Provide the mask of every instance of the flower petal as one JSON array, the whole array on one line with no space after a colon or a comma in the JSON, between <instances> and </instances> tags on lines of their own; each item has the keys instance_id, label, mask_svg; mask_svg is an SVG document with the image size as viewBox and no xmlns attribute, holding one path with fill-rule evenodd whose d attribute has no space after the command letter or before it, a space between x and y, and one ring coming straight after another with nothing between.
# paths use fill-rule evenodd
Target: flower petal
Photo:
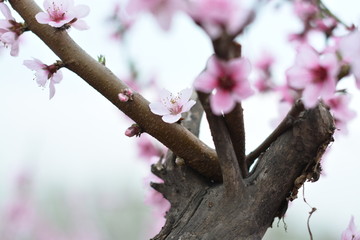
<instances>
[{"instance_id":1,"label":"flower petal","mask_svg":"<svg viewBox=\"0 0 360 240\"><path fill-rule=\"evenodd\" d=\"M224 114L228 113L233 109L235 105L235 101L232 97L230 93L225 91L217 90L217 92L213 95L210 96L210 105L213 113L217 115L221 115L223 111Z\"/></svg>"},{"instance_id":2,"label":"flower petal","mask_svg":"<svg viewBox=\"0 0 360 240\"><path fill-rule=\"evenodd\" d=\"M184 104L182 108L182 112L181 110L182 113L185 112L189 111L192 107L193 106L197 103L195 102L197 101L191 100L190 101Z\"/></svg>"},{"instance_id":3,"label":"flower petal","mask_svg":"<svg viewBox=\"0 0 360 240\"><path fill-rule=\"evenodd\" d=\"M179 114L174 115L168 114L170 115L164 115L162 118L163 121L169 123L174 123L178 121L181 117L181 116L180 112Z\"/></svg>"},{"instance_id":4,"label":"flower petal","mask_svg":"<svg viewBox=\"0 0 360 240\"><path fill-rule=\"evenodd\" d=\"M150 103L149 105L151 112L157 115L161 115L162 116L168 114L170 114L170 112L162 103L158 102L153 102L155 103Z\"/></svg>"}]
</instances>

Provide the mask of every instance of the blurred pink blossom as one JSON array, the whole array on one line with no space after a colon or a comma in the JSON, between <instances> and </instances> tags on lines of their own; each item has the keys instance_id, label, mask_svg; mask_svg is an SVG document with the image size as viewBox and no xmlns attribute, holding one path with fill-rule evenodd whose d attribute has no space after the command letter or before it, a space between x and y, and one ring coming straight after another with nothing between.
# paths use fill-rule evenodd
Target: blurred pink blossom
<instances>
[{"instance_id":1,"label":"blurred pink blossom","mask_svg":"<svg viewBox=\"0 0 360 240\"><path fill-rule=\"evenodd\" d=\"M59 68L58 64L47 65L43 63L39 60L35 58L33 59L35 60L26 60L22 63L30 69L36 71L35 75L37 84L40 86L44 88L49 79L49 91L50 89L49 99L50 99L54 96L55 92L55 84L57 84L61 81L63 77L62 73L59 69Z\"/></svg>"},{"instance_id":2,"label":"blurred pink blossom","mask_svg":"<svg viewBox=\"0 0 360 240\"><path fill-rule=\"evenodd\" d=\"M128 3L127 9L130 14L136 14L143 11L147 11L151 13L156 19L158 23L163 30L168 31L171 25L173 17L177 11L182 10L185 8L184 1L180 0L130 0Z\"/></svg>"},{"instance_id":3,"label":"blurred pink blossom","mask_svg":"<svg viewBox=\"0 0 360 240\"><path fill-rule=\"evenodd\" d=\"M251 96L254 92L251 88L248 79L251 69L250 62L244 58L240 58L232 59L226 62L217 58L216 56L213 56L208 60L206 70L197 77L194 83L195 89L202 92L209 93L215 92L210 97L210 105L213 113L217 115L229 113L235 106L237 101L239 102Z\"/></svg>"},{"instance_id":4,"label":"blurred pink blossom","mask_svg":"<svg viewBox=\"0 0 360 240\"><path fill-rule=\"evenodd\" d=\"M250 16L251 12L247 9L241 6L238 0L193 0L189 2L188 14L194 19L194 21L201 25L211 38L214 39L220 36L224 30L229 34L235 34L244 27L244 25Z\"/></svg>"},{"instance_id":5,"label":"blurred pink blossom","mask_svg":"<svg viewBox=\"0 0 360 240\"><path fill-rule=\"evenodd\" d=\"M348 226L343 232L341 236L341 240L360 240L360 232L356 230L356 227L354 222L354 218L352 215Z\"/></svg>"},{"instance_id":6,"label":"blurred pink blossom","mask_svg":"<svg viewBox=\"0 0 360 240\"><path fill-rule=\"evenodd\" d=\"M339 69L339 64L336 55L332 53L327 53L322 56L309 45L302 45L298 50L294 66L287 70L286 75L290 86L296 89L303 90L302 96L304 104L307 108L311 108L316 105L319 97L323 98L325 100L334 96L336 86L337 76Z\"/></svg>"},{"instance_id":7,"label":"blurred pink blossom","mask_svg":"<svg viewBox=\"0 0 360 240\"><path fill-rule=\"evenodd\" d=\"M164 146L157 142L155 142L156 140L147 135L143 135L139 140L137 145L138 147L138 152L140 157L150 161L151 158L155 156L160 157L165 154L166 149Z\"/></svg>"},{"instance_id":8,"label":"blurred pink blossom","mask_svg":"<svg viewBox=\"0 0 360 240\"><path fill-rule=\"evenodd\" d=\"M342 55L343 59L346 63L350 64L351 68L351 71L354 75L356 79L356 84L359 89L360 89L360 31L356 30L355 30L346 36L340 39L339 44L339 50Z\"/></svg>"},{"instance_id":9,"label":"blurred pink blossom","mask_svg":"<svg viewBox=\"0 0 360 240\"><path fill-rule=\"evenodd\" d=\"M349 110L349 105L351 98L348 94L340 94L326 100L325 102L330 108L330 110L334 117L336 125L337 128L341 130L341 132L346 134L347 130L346 126L348 122L354 118L355 118L356 114L356 112L350 109Z\"/></svg>"},{"instance_id":10,"label":"blurred pink blossom","mask_svg":"<svg viewBox=\"0 0 360 240\"><path fill-rule=\"evenodd\" d=\"M259 92L266 92L272 89L273 89L274 85L271 78L271 68L275 61L275 60L274 56L267 52L263 52L260 59L254 63L255 69L257 73L257 77L255 82L254 85Z\"/></svg>"},{"instance_id":11,"label":"blurred pink blossom","mask_svg":"<svg viewBox=\"0 0 360 240\"><path fill-rule=\"evenodd\" d=\"M154 102L149 105L150 109L154 114L162 116L163 121L169 123L174 123L181 119L181 114L190 110L192 106L196 103L195 101L190 99L192 92L192 88L188 88L179 92L178 94L174 95L165 89L160 92L161 102Z\"/></svg>"},{"instance_id":12,"label":"blurred pink blossom","mask_svg":"<svg viewBox=\"0 0 360 240\"><path fill-rule=\"evenodd\" d=\"M310 17L311 18L315 16L314 15L318 12L318 7L310 0L311 1L303 0L295 0L294 3L294 11L297 16L303 21L308 21Z\"/></svg>"},{"instance_id":13,"label":"blurred pink blossom","mask_svg":"<svg viewBox=\"0 0 360 240\"><path fill-rule=\"evenodd\" d=\"M39 12L35 17L38 22L42 24L48 24L53 27L59 28L65 25L69 25L74 27L79 30L85 30L89 28L85 21L80 19L85 17L89 14L90 10L88 6L84 5L80 5L74 6L74 0L45 0L43 4L44 8L47 12Z\"/></svg>"}]
</instances>

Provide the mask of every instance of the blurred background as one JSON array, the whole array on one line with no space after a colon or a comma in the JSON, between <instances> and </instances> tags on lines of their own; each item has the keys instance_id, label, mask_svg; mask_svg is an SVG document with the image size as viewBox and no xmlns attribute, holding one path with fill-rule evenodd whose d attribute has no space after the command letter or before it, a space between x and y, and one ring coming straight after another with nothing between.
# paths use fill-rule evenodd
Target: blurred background
<instances>
[{"instance_id":1,"label":"blurred background","mask_svg":"<svg viewBox=\"0 0 360 240\"><path fill-rule=\"evenodd\" d=\"M48 99L48 89L39 88L34 80L34 73L22 64L24 60L34 57L48 64L55 62L56 57L34 34L26 33L22 37L19 57L10 57L8 48L0 49L0 202L0 240L37 239L111 240L115 239L138 240L148 239L155 234L153 207L145 203L149 188L145 180L150 174L149 163L140 158L137 147L137 139L125 137L124 132L132 123L108 101L73 73L64 69L62 82L56 85L56 93L53 99ZM119 40L113 36L116 26L110 18L118 1L93 1L77 0L75 4L87 4L91 9L90 15L84 19L92 27L84 32L72 29L68 32L82 48L95 58L101 54L106 57L106 65L122 79L132 78L128 69L130 57L137 66L140 81L147 82L156 79L158 85L174 92L190 87L194 79L204 68L208 58L212 53L211 43L205 33L192 23L191 19L183 14L177 14L168 33L161 30L152 16L144 15L132 27L125 39ZM338 134L323 162L324 174L318 182L305 184L305 197L311 208L302 199L302 193L289 207L284 222L275 220L272 228L268 230L265 239L309 239L307 220L312 206L318 209L310 218L311 229L315 239L340 239L341 232L347 227L351 215L355 216L355 221L360 227L360 175L356 172L360 168L358 153L360 134L359 117L348 124L348 135ZM295 53L287 40L287 35L302 28L289 5L282 1L273 1L262 10L257 21L239 40L243 47L243 55L253 60L261 58L265 51L274 54L277 63L275 73L277 80L284 81L283 71L292 65ZM279 118L278 96L266 94L252 97L244 102L247 134L247 149L251 152L271 131L273 121ZM354 0L332 1L324 1L331 10L347 23L360 23L360 3ZM353 96L350 108L357 110L360 103L360 95L352 81L346 81L343 87L348 87ZM213 143L204 123L200 137L209 145ZM144 95L150 100L156 99L150 91L143 91ZM22 19L13 12L17 20ZM43 1L36 1L41 6Z\"/></svg>"}]
</instances>

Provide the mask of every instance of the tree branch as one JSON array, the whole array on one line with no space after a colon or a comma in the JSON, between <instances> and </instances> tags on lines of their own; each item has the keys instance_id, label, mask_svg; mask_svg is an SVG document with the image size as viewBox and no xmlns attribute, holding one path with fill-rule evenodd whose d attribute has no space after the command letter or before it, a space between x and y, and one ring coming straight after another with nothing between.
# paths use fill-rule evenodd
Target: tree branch
<instances>
[{"instance_id":1,"label":"tree branch","mask_svg":"<svg viewBox=\"0 0 360 240\"><path fill-rule=\"evenodd\" d=\"M234 196L234 194L243 193L245 190L245 185L243 179L241 175L239 166L234 150L228 130L226 126L224 118L221 116L216 116L212 113L208 99L209 95L201 92L198 92L199 99L204 109L209 125L220 164L225 192L226 196Z\"/></svg>"},{"instance_id":2,"label":"tree branch","mask_svg":"<svg viewBox=\"0 0 360 240\"><path fill-rule=\"evenodd\" d=\"M254 162L258 157L259 157L261 153L265 152L273 142L293 125L294 121L298 116L301 112L305 110L303 103L299 100L293 105L293 106L286 116L282 121L270 135L260 144L257 148L247 155L246 160L246 164L249 169Z\"/></svg>"},{"instance_id":3,"label":"tree branch","mask_svg":"<svg viewBox=\"0 0 360 240\"><path fill-rule=\"evenodd\" d=\"M174 152L178 156L182 157L188 165L206 177L219 181L221 178L220 168L215 151L207 146L185 128L178 124L168 124L162 121L160 117L152 114L148 107L149 102L136 92L134 95L134 100L125 103L118 100L118 93L128 86L118 79L111 71L91 57L72 40L66 31L62 31L46 25L40 24L36 21L35 16L38 12L42 11L34 1L30 0L9 0L10 3L14 10L18 12L28 25L30 30L35 34L65 63L67 68L75 73L79 76L138 124L143 130L157 139Z\"/></svg>"},{"instance_id":4,"label":"tree branch","mask_svg":"<svg viewBox=\"0 0 360 240\"><path fill-rule=\"evenodd\" d=\"M234 109L229 113L224 116L227 128L229 132L232 143L241 171L243 178L245 178L248 174L248 170L245 159L245 133L244 124L243 109L241 105L241 103L238 103Z\"/></svg>"}]
</instances>

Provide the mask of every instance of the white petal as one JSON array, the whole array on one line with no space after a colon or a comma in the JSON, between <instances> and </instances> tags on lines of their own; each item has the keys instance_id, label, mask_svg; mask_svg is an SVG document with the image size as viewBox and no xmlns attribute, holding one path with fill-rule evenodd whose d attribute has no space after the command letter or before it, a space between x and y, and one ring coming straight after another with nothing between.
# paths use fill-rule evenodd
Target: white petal
<instances>
[{"instance_id":1,"label":"white petal","mask_svg":"<svg viewBox=\"0 0 360 240\"><path fill-rule=\"evenodd\" d=\"M170 115L164 115L162 118L163 121L169 123L174 123L178 121L181 117L181 114L174 115L168 114Z\"/></svg>"},{"instance_id":2,"label":"white petal","mask_svg":"<svg viewBox=\"0 0 360 240\"><path fill-rule=\"evenodd\" d=\"M186 112L190 110L196 103L196 101L192 100L190 100L190 101L183 105L181 113L182 111L182 113L185 112Z\"/></svg>"},{"instance_id":3,"label":"white petal","mask_svg":"<svg viewBox=\"0 0 360 240\"><path fill-rule=\"evenodd\" d=\"M154 102L156 103L150 103L149 105L151 112L157 115L161 115L162 116L168 114L170 114L170 112L164 105L159 102Z\"/></svg>"}]
</instances>

